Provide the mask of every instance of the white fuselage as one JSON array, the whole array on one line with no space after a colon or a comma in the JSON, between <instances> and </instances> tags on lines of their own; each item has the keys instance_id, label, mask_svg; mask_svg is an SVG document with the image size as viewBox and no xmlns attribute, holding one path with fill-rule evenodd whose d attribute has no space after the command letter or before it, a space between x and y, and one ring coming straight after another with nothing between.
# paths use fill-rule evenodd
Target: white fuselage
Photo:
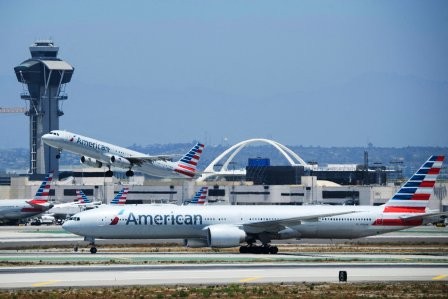
<instances>
[{"instance_id":1,"label":"white fuselage","mask_svg":"<svg viewBox=\"0 0 448 299\"><path fill-rule=\"evenodd\" d=\"M126 161L120 163L120 158L125 157L150 157L147 155L142 153L84 136L66 131L52 131L58 134L45 134L42 138L46 144L60 150L64 150L88 158L92 158L97 161L101 162L102 166L98 165L97 167L108 166L126 169L130 169L131 165L126 163ZM171 161L157 160L151 160L150 159L140 164L133 164L131 169L138 171L157 177L179 177L173 170L175 166L175 163ZM115 162L110 161L112 157L116 158Z\"/></svg>"},{"instance_id":2,"label":"white fuselage","mask_svg":"<svg viewBox=\"0 0 448 299\"><path fill-rule=\"evenodd\" d=\"M8 199L4 200L0 200L0 220L17 220L32 217L40 214L44 212L50 208L50 205L33 206L26 202L31 200L29 199Z\"/></svg>"},{"instance_id":3,"label":"white fuselage","mask_svg":"<svg viewBox=\"0 0 448 299\"><path fill-rule=\"evenodd\" d=\"M238 227L253 223L298 217L305 217L319 212L319 214L345 212L350 213L338 216L320 218L316 221L304 221L292 223L283 234L273 234L270 239L309 238L356 238L379 234L409 228L411 225L404 225L397 222L390 225L384 225L382 211L383 207L356 206L211 206L203 206L147 205L126 205L121 207L109 206L77 214L63 225L65 229L78 235L95 238L128 239L141 239L207 238L207 227L220 225ZM255 227L243 229L249 234L261 233ZM395 220L399 219L397 214ZM387 217L391 217L390 212ZM267 227L263 227L264 232Z\"/></svg>"}]
</instances>

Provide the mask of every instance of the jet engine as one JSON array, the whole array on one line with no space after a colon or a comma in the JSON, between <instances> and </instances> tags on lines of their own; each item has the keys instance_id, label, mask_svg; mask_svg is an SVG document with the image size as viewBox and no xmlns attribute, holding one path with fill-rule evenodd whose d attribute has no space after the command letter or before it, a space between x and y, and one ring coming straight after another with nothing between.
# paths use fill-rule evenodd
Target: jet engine
<instances>
[{"instance_id":1,"label":"jet engine","mask_svg":"<svg viewBox=\"0 0 448 299\"><path fill-rule=\"evenodd\" d=\"M242 230L237 227L228 225L212 225L207 228L208 232L208 242L210 247L222 248L231 247L235 247L240 245L240 243L244 242L246 238L246 232Z\"/></svg>"},{"instance_id":2,"label":"jet engine","mask_svg":"<svg viewBox=\"0 0 448 299\"><path fill-rule=\"evenodd\" d=\"M130 168L132 165L130 161L123 157L117 156L110 156L110 163L114 166L122 168Z\"/></svg>"},{"instance_id":3,"label":"jet engine","mask_svg":"<svg viewBox=\"0 0 448 299\"><path fill-rule=\"evenodd\" d=\"M100 168L103 166L103 163L93 158L82 156L81 155L80 162L81 163L87 165L91 167Z\"/></svg>"}]
</instances>

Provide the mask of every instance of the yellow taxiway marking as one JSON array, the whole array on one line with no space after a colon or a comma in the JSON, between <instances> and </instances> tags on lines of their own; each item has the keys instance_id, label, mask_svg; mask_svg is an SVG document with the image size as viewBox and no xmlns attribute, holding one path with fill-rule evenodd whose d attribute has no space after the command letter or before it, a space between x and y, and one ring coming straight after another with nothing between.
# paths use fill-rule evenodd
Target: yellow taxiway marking
<instances>
[{"instance_id":1,"label":"yellow taxiway marking","mask_svg":"<svg viewBox=\"0 0 448 299\"><path fill-rule=\"evenodd\" d=\"M241 279L239 282L243 283L250 282L257 280L263 277L248 277L250 278Z\"/></svg>"},{"instance_id":2,"label":"yellow taxiway marking","mask_svg":"<svg viewBox=\"0 0 448 299\"><path fill-rule=\"evenodd\" d=\"M58 280L48 280L50 281L41 282L32 284L33 287L38 287L52 284L60 281Z\"/></svg>"},{"instance_id":3,"label":"yellow taxiway marking","mask_svg":"<svg viewBox=\"0 0 448 299\"><path fill-rule=\"evenodd\" d=\"M444 275L439 275L432 278L432 280L441 280L447 277L448 277L448 274L442 274Z\"/></svg>"}]
</instances>

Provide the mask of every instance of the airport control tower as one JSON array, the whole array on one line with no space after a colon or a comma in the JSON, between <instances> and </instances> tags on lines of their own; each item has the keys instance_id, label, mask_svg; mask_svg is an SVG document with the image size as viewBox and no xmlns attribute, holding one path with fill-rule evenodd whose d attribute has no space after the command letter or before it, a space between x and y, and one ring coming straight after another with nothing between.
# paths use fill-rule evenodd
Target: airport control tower
<instances>
[{"instance_id":1,"label":"airport control tower","mask_svg":"<svg viewBox=\"0 0 448 299\"><path fill-rule=\"evenodd\" d=\"M26 60L14 68L15 73L18 81L23 83L24 89L20 97L27 102L28 111L25 113L29 118L30 122L29 126L30 130L29 138L30 146L30 174L42 174L52 170L57 171L60 166L56 158L57 150L44 145L41 139L42 135L52 130L59 129L59 117L63 115L60 105L60 101L68 99L65 93L65 84L70 82L74 69L71 65L57 57L59 47L55 47L53 42L49 40L39 40L30 46L31 58Z\"/></svg>"}]
</instances>

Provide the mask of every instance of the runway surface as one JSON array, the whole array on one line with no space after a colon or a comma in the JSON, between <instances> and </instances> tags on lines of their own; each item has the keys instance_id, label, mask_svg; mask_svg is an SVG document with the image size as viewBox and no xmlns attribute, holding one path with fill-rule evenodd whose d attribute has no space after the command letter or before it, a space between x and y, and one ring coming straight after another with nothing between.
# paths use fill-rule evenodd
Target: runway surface
<instances>
[{"instance_id":1,"label":"runway surface","mask_svg":"<svg viewBox=\"0 0 448 299\"><path fill-rule=\"evenodd\" d=\"M339 271L347 271L350 282L430 281L435 280L448 281L448 257L443 254L364 254L342 253L317 253L313 252L303 253L268 255L225 253L101 253L96 254L65 252L15 252L2 250L0 254L0 263L29 263L33 266L0 267L0 289L33 288L84 287L139 285L207 284L305 282L337 282Z\"/></svg>"},{"instance_id":2,"label":"runway surface","mask_svg":"<svg viewBox=\"0 0 448 299\"><path fill-rule=\"evenodd\" d=\"M349 264L345 263L323 264L288 264L236 264L226 265L218 264L196 265L121 265L99 266L43 266L28 268L0 268L0 288L4 289L56 287L88 287L111 286L142 285L209 284L267 283L320 282L338 282L338 275L340 270L347 271L348 282L364 282L419 281L448 280L448 265L444 264Z\"/></svg>"},{"instance_id":3,"label":"runway surface","mask_svg":"<svg viewBox=\"0 0 448 299\"><path fill-rule=\"evenodd\" d=\"M167 242L166 240L97 240L98 254L90 254L86 245L81 237L66 233L59 226L39 227L0 227L0 289L116 286L135 285L168 285L249 283L338 282L338 275L341 270L347 271L349 282L430 281L448 281L448 255L443 244L448 244L448 228L422 227L376 237L365 238L357 240L291 240L278 242L283 249L301 247L301 251L285 252L275 255L242 254L209 250L202 252L169 252L170 247L156 249L164 252L132 252L133 246L129 251L117 250L112 247L101 247L106 244L140 244L144 245ZM356 244L369 244L367 252L358 252L363 246L356 247ZM351 252L342 252L339 248L347 248L337 244L344 244L350 248ZM323 251L317 251L313 244L322 244ZM78 252L73 252L72 247L75 243L80 245ZM424 245L421 250L416 248L421 243L437 245ZM391 243L385 247L375 245L379 243ZM50 249L40 249L35 246L44 246ZM54 248L63 244L66 248ZM339 249L339 252L333 252L332 248ZM173 243L181 243L180 239Z\"/></svg>"}]
</instances>

